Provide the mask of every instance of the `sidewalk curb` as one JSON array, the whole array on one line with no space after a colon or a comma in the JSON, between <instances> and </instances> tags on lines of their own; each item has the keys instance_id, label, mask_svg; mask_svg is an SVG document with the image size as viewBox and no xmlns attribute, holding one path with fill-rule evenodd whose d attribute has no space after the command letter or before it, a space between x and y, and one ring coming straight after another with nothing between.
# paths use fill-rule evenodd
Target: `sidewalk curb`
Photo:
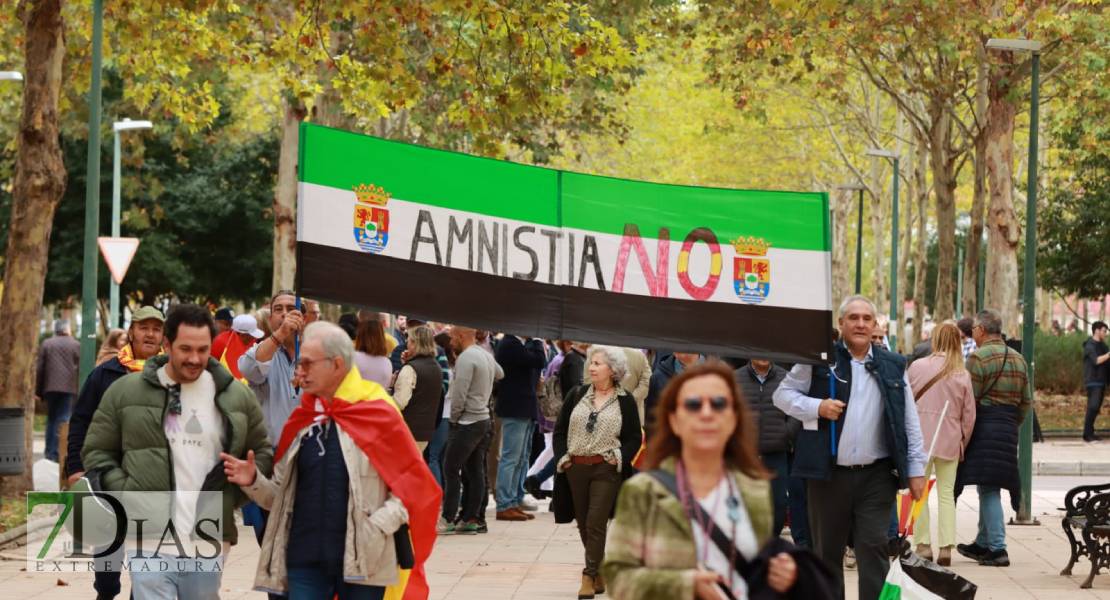
<instances>
[{"instance_id":1,"label":"sidewalk curb","mask_svg":"<svg viewBox=\"0 0 1110 600\"><path fill-rule=\"evenodd\" d=\"M1087 462L1083 461L1078 462L1038 461L1033 463L1033 474L1041 476L1106 476L1110 481L1110 462L1104 462L1095 461Z\"/></svg>"}]
</instances>

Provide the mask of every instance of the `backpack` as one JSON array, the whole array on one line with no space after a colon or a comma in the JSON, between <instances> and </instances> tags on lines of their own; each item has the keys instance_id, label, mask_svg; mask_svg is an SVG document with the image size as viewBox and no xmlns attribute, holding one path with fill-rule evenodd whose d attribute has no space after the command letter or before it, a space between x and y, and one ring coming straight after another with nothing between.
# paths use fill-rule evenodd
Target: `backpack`
<instances>
[{"instance_id":1,"label":"backpack","mask_svg":"<svg viewBox=\"0 0 1110 600\"><path fill-rule=\"evenodd\" d=\"M539 399L540 411L544 418L553 421L557 420L563 404L563 397L560 374L557 369L552 375L544 380L542 384L542 392Z\"/></svg>"}]
</instances>

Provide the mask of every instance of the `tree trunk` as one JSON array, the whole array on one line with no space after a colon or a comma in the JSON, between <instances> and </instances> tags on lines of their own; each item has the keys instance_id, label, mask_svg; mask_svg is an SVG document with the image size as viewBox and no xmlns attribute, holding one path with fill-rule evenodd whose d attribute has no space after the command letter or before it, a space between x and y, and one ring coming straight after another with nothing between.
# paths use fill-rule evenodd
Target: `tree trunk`
<instances>
[{"instance_id":1,"label":"tree trunk","mask_svg":"<svg viewBox=\"0 0 1110 600\"><path fill-rule=\"evenodd\" d=\"M306 109L302 104L292 105L284 100L283 108L282 135L281 139L277 180L273 205L274 229L273 252L273 291L284 289L293 289L295 276L296 215L299 127L306 114Z\"/></svg>"},{"instance_id":2,"label":"tree trunk","mask_svg":"<svg viewBox=\"0 0 1110 600\"><path fill-rule=\"evenodd\" d=\"M874 264L873 271L874 277L873 300L879 308L880 312L889 314L889 296L886 281L888 266L884 264L884 257L889 257L890 251L886 244L885 218L886 214L884 209L888 202L884 197L884 192L886 188L882 183L882 174L885 161L877 160L872 160L870 181L871 199L869 211L872 233Z\"/></svg>"},{"instance_id":3,"label":"tree trunk","mask_svg":"<svg viewBox=\"0 0 1110 600\"><path fill-rule=\"evenodd\" d=\"M914 239L914 227L915 219L921 219L921 214L915 214L915 208L912 201L904 201L900 199L900 203L905 207L905 212L900 224L900 236L899 263L897 267L897 283L899 306L904 306L903 300L911 290L907 283L907 270L912 258L911 252ZM916 191L917 182L910 177L902 177L902 173L897 173L898 177L907 182L905 198L912 199ZM897 134L900 140L904 140L906 136L906 119L899 111L897 122ZM900 141L898 145L898 151L901 156L914 156L914 145ZM902 162L903 170L907 172L912 172L912 165ZM904 336L899 336L903 348L910 347ZM905 312L900 308L899 313Z\"/></svg>"},{"instance_id":4,"label":"tree trunk","mask_svg":"<svg viewBox=\"0 0 1110 600\"><path fill-rule=\"evenodd\" d=\"M1052 304L1052 291L1038 287L1037 290L1037 300L1038 314L1037 318L1039 329L1043 332L1050 332L1051 329L1053 309ZM1104 303L1100 303L1100 313L1104 308Z\"/></svg>"},{"instance_id":5,"label":"tree trunk","mask_svg":"<svg viewBox=\"0 0 1110 600\"><path fill-rule=\"evenodd\" d=\"M854 255L855 243L847 239L848 223L854 192L850 190L841 190L833 194L832 207L833 234L832 247L832 291L835 304L851 293L853 289L849 282L849 275L854 272Z\"/></svg>"},{"instance_id":6,"label":"tree trunk","mask_svg":"<svg viewBox=\"0 0 1110 600\"><path fill-rule=\"evenodd\" d=\"M1010 336L1016 336L1020 330L1019 315L1019 283L1017 253L1021 236L1021 227L1014 209L1013 196L1013 139L1016 108L1007 97L1010 90L1012 58L1009 53L1000 53L993 60L1004 65L992 68L989 85L985 148L986 168L988 179L989 201L987 225L988 229L988 247L986 270L984 307L998 311L1002 318L1004 332Z\"/></svg>"},{"instance_id":7,"label":"tree trunk","mask_svg":"<svg viewBox=\"0 0 1110 600\"><path fill-rule=\"evenodd\" d=\"M0 305L0 391L0 406L25 408L25 470L23 475L0 479L0 493L8 497L31 489L34 364L53 217L66 187L66 174L60 144L58 124L58 104L65 44L61 0L24 0L17 9L25 29L24 50L26 70L20 119L9 236L5 257L4 292Z\"/></svg>"},{"instance_id":8,"label":"tree trunk","mask_svg":"<svg viewBox=\"0 0 1110 600\"><path fill-rule=\"evenodd\" d=\"M925 140L919 140L916 149L916 155L913 162L914 166L915 195L914 202L917 207L919 218L917 225L917 233L913 259L915 272L914 289L913 295L915 304L919 308L913 324L913 344L918 343L922 338L927 272L927 245L926 241L928 201L927 168L929 152Z\"/></svg>"},{"instance_id":9,"label":"tree trunk","mask_svg":"<svg viewBox=\"0 0 1110 600\"><path fill-rule=\"evenodd\" d=\"M970 212L970 225L967 233L965 257L963 306L958 307L963 315L972 316L977 312L977 295L984 223L987 192L986 159L986 136L984 131L977 131L974 145L973 166L973 197ZM978 66L978 82L976 92L976 122L979 127L985 127L988 117L988 66L984 59Z\"/></svg>"},{"instance_id":10,"label":"tree trunk","mask_svg":"<svg viewBox=\"0 0 1110 600\"><path fill-rule=\"evenodd\" d=\"M957 183L954 171L955 160L951 148L952 122L943 98L932 98L930 106L930 160L935 198L938 247L937 277L933 309L933 319L938 322L952 317L954 313L954 269L956 256L955 239L955 190Z\"/></svg>"}]
</instances>

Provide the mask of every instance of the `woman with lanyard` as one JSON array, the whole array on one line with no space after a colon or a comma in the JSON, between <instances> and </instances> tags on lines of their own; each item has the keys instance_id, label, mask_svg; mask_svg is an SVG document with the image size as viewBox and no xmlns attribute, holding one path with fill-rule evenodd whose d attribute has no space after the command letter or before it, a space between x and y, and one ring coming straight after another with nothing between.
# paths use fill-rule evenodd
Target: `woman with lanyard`
<instances>
[{"instance_id":1,"label":"woman with lanyard","mask_svg":"<svg viewBox=\"0 0 1110 600\"><path fill-rule=\"evenodd\" d=\"M557 524L576 520L585 551L585 564L578 599L588 599L605 592L605 583L598 570L604 556L607 530L621 483L635 472L632 463L641 448L642 431L635 399L619 385L628 370L622 349L595 345L587 353L587 369L591 383L575 388L565 400L554 429L553 448L558 461L552 508Z\"/></svg>"},{"instance_id":2,"label":"woman with lanyard","mask_svg":"<svg viewBox=\"0 0 1110 600\"><path fill-rule=\"evenodd\" d=\"M657 405L656 432L649 445L643 468L654 469L631 478L621 491L603 568L613 598L667 598L713 600L748 597L749 583L741 573L771 538L773 511L768 475L757 458L755 424L742 400L730 368L716 361L692 367L673 378L664 390ZM787 593L797 580L797 565L790 555L782 552L767 560L765 585L778 593Z\"/></svg>"}]
</instances>

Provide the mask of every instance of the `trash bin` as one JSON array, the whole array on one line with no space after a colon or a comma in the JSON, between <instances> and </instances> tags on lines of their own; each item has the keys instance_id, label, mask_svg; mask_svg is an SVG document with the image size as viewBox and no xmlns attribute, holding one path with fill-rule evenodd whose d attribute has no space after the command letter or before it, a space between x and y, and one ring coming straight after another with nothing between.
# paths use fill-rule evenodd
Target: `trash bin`
<instances>
[{"instance_id":1,"label":"trash bin","mask_svg":"<svg viewBox=\"0 0 1110 600\"><path fill-rule=\"evenodd\" d=\"M17 475L24 473L24 407L5 407L0 409L0 476Z\"/></svg>"}]
</instances>

